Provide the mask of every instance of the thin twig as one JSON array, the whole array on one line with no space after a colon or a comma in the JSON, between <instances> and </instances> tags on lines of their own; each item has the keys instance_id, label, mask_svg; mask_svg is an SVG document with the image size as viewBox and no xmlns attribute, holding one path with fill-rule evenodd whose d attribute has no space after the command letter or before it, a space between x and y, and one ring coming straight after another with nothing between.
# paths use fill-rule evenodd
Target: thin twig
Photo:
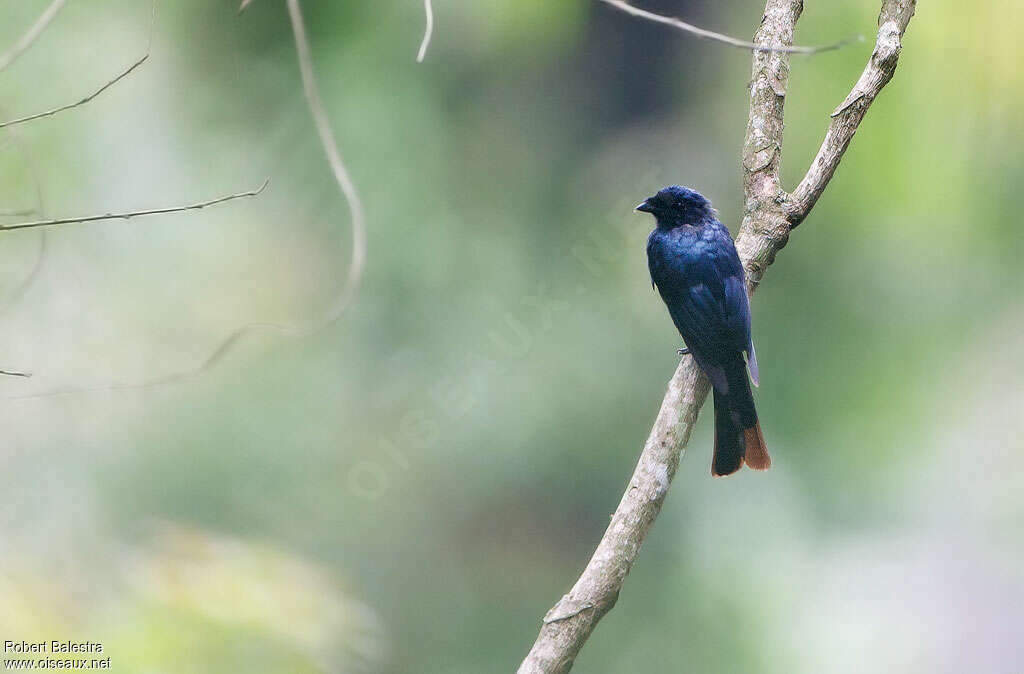
<instances>
[{"instance_id":1,"label":"thin twig","mask_svg":"<svg viewBox=\"0 0 1024 674\"><path fill-rule=\"evenodd\" d=\"M282 327L272 325L252 324L235 331L205 360L194 370L179 372L143 383L113 384L99 387L67 389L5 398L11 400L44 398L90 392L145 389L173 383L198 374L212 367L224 357L229 349L251 330L263 327ZM198 203L164 208L72 218L51 219L0 226L0 230L10 229L41 228L56 225L135 217L200 209L236 199L255 196L261 193L269 183L268 178L258 189L229 195ZM152 44L156 15L156 0L153 0L151 16L149 41L146 54L113 79L85 98L75 103L34 115L0 124L2 128L52 115L87 103L128 75L148 59ZM41 267L46 247L46 230L42 228L39 255L32 271L19 287L17 295L22 292L36 275ZM0 375L31 377L28 373L0 370ZM41 190L36 180L37 195L39 206L38 212L43 213ZM13 137L14 129L7 129ZM10 297L5 305L10 305Z\"/></svg>"},{"instance_id":2,"label":"thin twig","mask_svg":"<svg viewBox=\"0 0 1024 674\"><path fill-rule=\"evenodd\" d=\"M684 358L673 375L658 415L627 488L601 540L582 574L568 593L545 616L538 637L519 669L519 674L564 674L570 670L576 657L599 621L614 605L634 561L663 504L709 387L707 380L691 358ZM791 228L785 210L788 196L780 187L778 177L783 128L783 107L788 86L789 58L785 50L757 49L753 55L749 118L743 152L745 216L735 244L746 271L749 291L753 292L778 251L787 243ZM759 45L791 45L793 32L803 4L802 0L769 0L755 39ZM882 27L894 20L901 36L912 14L916 0L882 0Z\"/></svg>"},{"instance_id":3,"label":"thin twig","mask_svg":"<svg viewBox=\"0 0 1024 674\"><path fill-rule=\"evenodd\" d=\"M260 194L269 184L269 177L258 189L223 196L201 202L191 204L133 211L41 220L9 224L0 224L0 231L14 230L46 227L69 224L132 218L152 215L172 213L201 209L218 204L242 198L253 197Z\"/></svg>"},{"instance_id":4,"label":"thin twig","mask_svg":"<svg viewBox=\"0 0 1024 674\"><path fill-rule=\"evenodd\" d=\"M250 332L263 328L288 329L283 326L268 324L249 324L235 331L226 339L197 367L141 382L117 383L91 387L77 387L13 396L5 396L5 400L26 400L67 396L88 393L113 392L152 389L182 381L201 374L216 365L228 352L237 343ZM156 209L119 214L111 214L83 219L65 219L74 222L101 220L111 218L124 218L161 213L176 212L203 208L235 199L255 196L261 193L269 184L269 178L256 190L234 194L195 204L167 209ZM60 224L49 220L48 224ZM10 373L16 376L20 373Z\"/></svg>"},{"instance_id":5,"label":"thin twig","mask_svg":"<svg viewBox=\"0 0 1024 674\"><path fill-rule=\"evenodd\" d=\"M8 121L0 122L0 128L4 128L54 115L64 111L69 110L88 103L97 97L109 88L132 73L137 68L143 64L149 57L149 53L146 53L127 68L92 93L83 98L79 101L42 112Z\"/></svg>"},{"instance_id":6,"label":"thin twig","mask_svg":"<svg viewBox=\"0 0 1024 674\"><path fill-rule=\"evenodd\" d=\"M673 27L701 38L708 39L739 48L761 52L766 51L788 53L811 54L836 50L851 42L849 39L825 46L797 46L756 44L702 28L673 17L668 17L635 7L622 0L600 0L603 2L634 16Z\"/></svg>"},{"instance_id":7,"label":"thin twig","mask_svg":"<svg viewBox=\"0 0 1024 674\"><path fill-rule=\"evenodd\" d=\"M28 49L45 30L65 4L67 0L53 0L29 29L19 40L0 56L0 72L9 66L23 53Z\"/></svg>"},{"instance_id":8,"label":"thin twig","mask_svg":"<svg viewBox=\"0 0 1024 674\"><path fill-rule=\"evenodd\" d=\"M8 376L26 378L31 378L31 373L27 373L15 371L0 370L0 376Z\"/></svg>"},{"instance_id":9,"label":"thin twig","mask_svg":"<svg viewBox=\"0 0 1024 674\"><path fill-rule=\"evenodd\" d=\"M318 323L305 330L303 334L311 334L336 321L345 310L354 297L359 285L365 264L366 252L366 226L364 209L356 187L341 157L326 110L320 95L314 70L310 45L306 31L299 0L286 0L292 25L304 93L327 160L336 181L347 203L350 212L352 233L352 249L347 279L332 305Z\"/></svg>"},{"instance_id":10,"label":"thin twig","mask_svg":"<svg viewBox=\"0 0 1024 674\"><path fill-rule=\"evenodd\" d=\"M206 373L222 361L240 343L251 334L271 330L291 338L302 338L316 333L338 320L354 298L365 266L366 252L366 226L365 213L357 190L342 160L316 81L309 42L298 0L288 0L288 4L305 96L326 157L340 190L347 202L352 222L352 252L346 281L329 306L318 318L304 325L289 325L265 322L250 323L234 330L216 346L208 357L196 367L173 373L148 381L132 383L117 383L95 387L85 387L5 397L4 400L22 400L104 392L114 392L151 389L181 382ZM48 225L149 214L159 212L175 212L161 209L120 215L113 214L39 223L22 223L20 227ZM261 192L266 183L258 190L187 207L177 207L176 211L199 208L242 196L251 196Z\"/></svg>"},{"instance_id":11,"label":"thin twig","mask_svg":"<svg viewBox=\"0 0 1024 674\"><path fill-rule=\"evenodd\" d=\"M432 38L434 23L434 17L432 5L432 0L424 0L424 6L426 18L426 24L425 31L416 59L417 63L423 63Z\"/></svg>"},{"instance_id":12,"label":"thin twig","mask_svg":"<svg viewBox=\"0 0 1024 674\"><path fill-rule=\"evenodd\" d=\"M148 42L145 55L120 75L90 96L75 104L52 110L42 114L2 124L0 128L7 127L5 139L11 139L23 157L34 185L37 207L20 211L7 211L2 214L9 217L34 215L45 217L46 213L41 185L35 164L30 153L26 151L20 142L15 129L9 127L17 123L57 113L87 102L127 75L148 58L152 44L155 27L157 0L152 1ZM31 269L14 288L7 293L0 304L0 312L5 311L21 299L39 275L43 267L48 250L48 238L46 229L40 229L35 258ZM63 1L58 7L50 6L48 16L45 12L34 28L38 28L37 37L63 5ZM30 374L15 372L3 372L9 376L31 377Z\"/></svg>"}]
</instances>

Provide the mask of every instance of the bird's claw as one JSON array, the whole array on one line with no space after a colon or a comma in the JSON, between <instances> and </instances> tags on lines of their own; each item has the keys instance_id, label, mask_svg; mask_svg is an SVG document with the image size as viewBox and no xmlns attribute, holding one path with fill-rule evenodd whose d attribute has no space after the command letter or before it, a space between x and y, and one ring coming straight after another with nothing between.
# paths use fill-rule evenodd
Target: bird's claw
<instances>
[{"instance_id":1,"label":"bird's claw","mask_svg":"<svg viewBox=\"0 0 1024 674\"><path fill-rule=\"evenodd\" d=\"M689 348L679 348L681 349L677 349L677 354L681 356L684 355L691 353Z\"/></svg>"}]
</instances>

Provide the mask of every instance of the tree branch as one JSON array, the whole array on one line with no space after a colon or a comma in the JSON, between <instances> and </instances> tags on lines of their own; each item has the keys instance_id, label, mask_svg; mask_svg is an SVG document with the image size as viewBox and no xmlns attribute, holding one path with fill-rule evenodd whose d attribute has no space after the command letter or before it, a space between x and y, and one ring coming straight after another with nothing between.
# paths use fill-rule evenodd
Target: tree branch
<instances>
[{"instance_id":1,"label":"tree branch","mask_svg":"<svg viewBox=\"0 0 1024 674\"><path fill-rule=\"evenodd\" d=\"M784 127L784 108L790 71L788 54L762 52L753 54L748 121L742 153L744 176L744 217L736 241L736 246L745 267L749 291L755 291L767 267L771 265L778 250L785 246L789 235L789 224L781 214L781 205L787 196L781 187L779 179ZM755 41L762 44L788 44L793 40L795 27L803 9L803 0L768 0L761 24L755 34Z\"/></svg>"},{"instance_id":2,"label":"tree branch","mask_svg":"<svg viewBox=\"0 0 1024 674\"><path fill-rule=\"evenodd\" d=\"M26 51L46 29L58 13L66 5L66 0L53 0L36 21L16 43L0 56L0 71L4 70Z\"/></svg>"},{"instance_id":3,"label":"tree branch","mask_svg":"<svg viewBox=\"0 0 1024 674\"><path fill-rule=\"evenodd\" d=\"M593 556L572 589L546 614L537 640L518 670L519 674L563 674L571 669L575 658L600 619L614 606L624 581L643 542L661 508L710 386L691 358L683 358L675 373L631 480ZM769 0L754 42L761 47L753 55L749 116L743 152L745 216L735 244L746 269L749 290L753 293L778 251L786 245L791 227L785 208L790 197L780 187L778 174L782 148L783 116L789 73L788 54L784 48L792 44L794 28L802 10L802 0ZM895 17L901 35L912 15L916 0L884 0L882 15Z\"/></svg>"},{"instance_id":4,"label":"tree branch","mask_svg":"<svg viewBox=\"0 0 1024 674\"><path fill-rule=\"evenodd\" d=\"M569 671L578 653L598 622L615 604L620 590L643 541L659 513L698 415L709 389L708 381L690 357L684 357L669 384L668 390L634 472L606 531L586 568L571 590L546 614L537 640L518 670L519 674L561 674Z\"/></svg>"},{"instance_id":5,"label":"tree branch","mask_svg":"<svg viewBox=\"0 0 1024 674\"><path fill-rule=\"evenodd\" d=\"M702 28L673 17L668 17L635 7L622 0L600 0L607 4L634 16L673 27L698 37L711 40L742 49L758 51L771 51L789 53L811 54L839 49L849 43L849 39L828 45L820 46L810 46L770 45L744 41L733 37Z\"/></svg>"},{"instance_id":6,"label":"tree branch","mask_svg":"<svg viewBox=\"0 0 1024 674\"><path fill-rule=\"evenodd\" d=\"M222 196L209 200L192 204L123 212L61 218L6 224L0 224L0 231L26 229L55 226L59 225L121 219L202 209L214 205L241 198L252 197L261 193L269 183L268 178L260 187L254 190Z\"/></svg>"},{"instance_id":7,"label":"tree branch","mask_svg":"<svg viewBox=\"0 0 1024 674\"><path fill-rule=\"evenodd\" d=\"M88 103L97 97L109 88L130 74L137 68L143 64L149 57L149 53L147 53L140 58L112 79L90 94L76 102L31 115L7 121L0 122L0 129L54 115L64 111L72 109Z\"/></svg>"},{"instance_id":8,"label":"tree branch","mask_svg":"<svg viewBox=\"0 0 1024 674\"><path fill-rule=\"evenodd\" d=\"M794 227L802 222L816 203L834 175L844 154L858 127L874 100L894 75L902 48L901 39L915 10L917 0L887 0L882 6L878 21L879 29L874 50L860 78L844 101L833 111L826 136L810 168L793 193L786 210L790 222Z\"/></svg>"}]
</instances>

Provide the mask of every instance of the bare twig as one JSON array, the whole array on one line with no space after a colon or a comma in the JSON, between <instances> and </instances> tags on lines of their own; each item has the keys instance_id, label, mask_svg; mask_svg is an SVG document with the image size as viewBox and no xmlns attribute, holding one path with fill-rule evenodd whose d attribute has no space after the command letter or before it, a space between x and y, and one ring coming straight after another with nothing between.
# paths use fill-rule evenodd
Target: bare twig
<instances>
[{"instance_id":1,"label":"bare twig","mask_svg":"<svg viewBox=\"0 0 1024 674\"><path fill-rule=\"evenodd\" d=\"M710 386L691 358L684 358L676 370L635 471L601 541L574 587L546 614L538 638L518 671L522 674L561 674L569 671L579 651L600 619L613 607L639 549L659 513ZM758 49L753 56L749 119L743 152L745 215L735 244L746 269L749 290L753 293L778 251L787 244L791 226L786 206L792 198L781 189L778 174L782 143L784 102L788 87L789 57L784 50ZM759 45L790 45L803 4L802 0L769 0L754 42ZM894 21L897 35L902 35L914 11L916 0L883 0L881 31L891 36ZM863 114L850 118L855 129Z\"/></svg>"},{"instance_id":2,"label":"bare twig","mask_svg":"<svg viewBox=\"0 0 1024 674\"><path fill-rule=\"evenodd\" d=\"M314 71L310 46L302 15L299 0L288 0L289 15L292 23L304 93L327 160L335 179L348 205L352 221L352 252L346 281L326 310L314 320L306 324L292 325L264 322L250 323L234 330L217 345L206 359L196 367L142 382L128 383L117 383L94 387L84 387L7 397L6 400L20 400L91 393L150 389L180 382L205 373L217 365L247 337L258 332L274 331L291 338L302 338L316 333L338 320L354 298L365 266L366 250L366 221L361 199L342 159L318 87ZM129 213L45 221L4 227L0 224L0 230L119 218L200 208L231 199L258 194L265 187L266 182L260 189L190 206Z\"/></svg>"},{"instance_id":3,"label":"bare twig","mask_svg":"<svg viewBox=\"0 0 1024 674\"><path fill-rule=\"evenodd\" d=\"M8 376L25 378L29 378L32 376L30 373L26 373L14 371L0 370L0 376Z\"/></svg>"},{"instance_id":4,"label":"bare twig","mask_svg":"<svg viewBox=\"0 0 1024 674\"><path fill-rule=\"evenodd\" d=\"M129 75L149 58L149 53L146 53L127 68L89 95L76 102L31 115L7 121L0 122L0 128L4 128L50 116L75 108L88 103L118 82Z\"/></svg>"},{"instance_id":5,"label":"bare twig","mask_svg":"<svg viewBox=\"0 0 1024 674\"><path fill-rule=\"evenodd\" d=\"M24 117L3 122L0 122L0 128L8 127L50 116L87 104L115 84L129 75L149 58L152 44L156 21L157 0L153 0L151 7L151 13L148 42L144 55L138 59L112 79L84 98L76 102Z\"/></svg>"},{"instance_id":6,"label":"bare twig","mask_svg":"<svg viewBox=\"0 0 1024 674\"><path fill-rule=\"evenodd\" d=\"M59 225L132 218L152 215L172 213L202 209L207 207L237 199L256 196L264 190L270 182L268 178L260 187L254 190L227 195L201 202L185 205L165 207L151 209L61 218L6 224L0 224L0 231L26 229L55 226Z\"/></svg>"},{"instance_id":7,"label":"bare twig","mask_svg":"<svg viewBox=\"0 0 1024 674\"><path fill-rule=\"evenodd\" d=\"M35 215L41 217L45 216L45 211L41 185L31 156L21 145L13 128L8 128L17 124L52 115L87 103L121 79L125 77L148 58L153 36L156 14L156 0L153 0L151 14L150 31L146 54L119 75L89 96L76 103L64 106L35 115L1 123L0 128L5 128L8 138L12 140L22 155L34 184L37 205L36 209L28 209L4 211L0 215L7 217ZM45 260L48 247L47 231L43 229L39 233L36 255L31 269L15 287L6 294L0 306L0 311L6 310L20 299L38 276ZM61 2L52 3L28 33L16 46L21 48L15 54L12 48L9 59L5 56L1 70L8 65L37 38L49 24L57 13L65 4ZM1 375L31 378L31 374L12 371L0 371Z\"/></svg>"},{"instance_id":8,"label":"bare twig","mask_svg":"<svg viewBox=\"0 0 1024 674\"><path fill-rule=\"evenodd\" d=\"M336 182L346 201L350 212L352 231L352 249L346 281L329 306L318 318L306 324L292 325L263 322L247 324L230 333L196 370L171 375L142 385L119 386L118 389L149 387L173 383L210 370L221 361L245 338L253 333L270 330L291 338L302 338L316 333L338 320L355 296L365 266L366 248L366 225L364 209L357 190L342 159L317 83L313 65L310 43L303 19L299 0L287 0L304 92L323 150ZM247 6L249 2L243 2L240 10Z\"/></svg>"},{"instance_id":9,"label":"bare twig","mask_svg":"<svg viewBox=\"0 0 1024 674\"><path fill-rule=\"evenodd\" d=\"M424 7L426 19L425 31L417 56L417 63L423 63L432 38L434 21L434 17L432 5L432 0L424 0Z\"/></svg>"},{"instance_id":10,"label":"bare twig","mask_svg":"<svg viewBox=\"0 0 1024 674\"><path fill-rule=\"evenodd\" d=\"M0 71L4 70L26 51L46 29L58 13L66 5L66 0L53 0L36 21L22 36L19 40L0 56Z\"/></svg>"},{"instance_id":11,"label":"bare twig","mask_svg":"<svg viewBox=\"0 0 1024 674\"><path fill-rule=\"evenodd\" d=\"M286 330L286 327L272 324L249 324L234 331L197 367L141 382L115 383L98 386L75 387L14 396L5 396L5 400L25 400L66 396L89 393L112 392L151 389L180 382L201 374L215 366L239 342L251 332L266 328ZM225 196L199 203L162 209L155 209L81 218L71 218L59 220L43 221L36 226L43 227L50 225L111 219L120 219L162 213L169 213L200 209L239 198L253 197L261 193L269 184L269 178L258 189ZM31 376L18 373L9 373L14 375ZM37 223L23 223L31 226Z\"/></svg>"},{"instance_id":12,"label":"bare twig","mask_svg":"<svg viewBox=\"0 0 1024 674\"><path fill-rule=\"evenodd\" d=\"M359 285L365 264L366 252L366 226L364 209L356 187L343 161L324 105L320 95L314 70L310 45L306 31L299 0L287 0L305 96L327 160L336 181L347 203L350 212L352 233L352 248L348 274L345 284L339 292L332 305L318 323L302 333L311 334L336 321L345 310L354 297Z\"/></svg>"},{"instance_id":13,"label":"bare twig","mask_svg":"<svg viewBox=\"0 0 1024 674\"><path fill-rule=\"evenodd\" d=\"M849 43L849 39L828 45L820 46L800 46L759 44L742 40L702 28L673 17L668 17L635 7L622 0L600 0L603 2L634 16L673 27L698 37L715 41L731 46L748 50L806 54L811 54L839 49Z\"/></svg>"}]
</instances>

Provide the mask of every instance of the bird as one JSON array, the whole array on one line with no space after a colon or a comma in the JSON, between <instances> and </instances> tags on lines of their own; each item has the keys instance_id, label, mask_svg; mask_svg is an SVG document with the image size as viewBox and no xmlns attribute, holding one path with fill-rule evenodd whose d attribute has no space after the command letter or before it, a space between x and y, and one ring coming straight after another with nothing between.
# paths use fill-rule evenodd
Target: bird
<instances>
[{"instance_id":1,"label":"bird","mask_svg":"<svg viewBox=\"0 0 1024 674\"><path fill-rule=\"evenodd\" d=\"M638 205L635 210L653 215L657 224L647 239L647 255L651 280L667 307L671 318L687 347L678 353L690 355L709 380L713 389L715 425L715 440L711 471L713 477L734 474L745 464L755 470L767 470L771 464L752 396L751 381L758 386L758 367L751 334L751 317L744 270L729 231L719 220L709 200L691 188L674 185L662 189Z\"/></svg>"}]
</instances>

